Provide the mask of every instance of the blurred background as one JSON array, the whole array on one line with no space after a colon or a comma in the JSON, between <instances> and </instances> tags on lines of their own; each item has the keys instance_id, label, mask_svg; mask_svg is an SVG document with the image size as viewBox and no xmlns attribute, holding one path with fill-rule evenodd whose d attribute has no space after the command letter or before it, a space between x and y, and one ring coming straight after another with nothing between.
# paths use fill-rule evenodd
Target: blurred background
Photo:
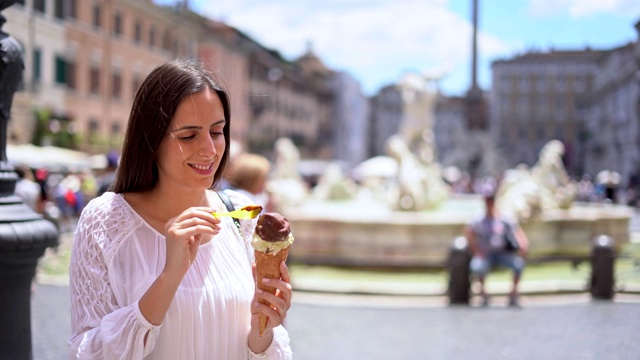
<instances>
[{"instance_id":1,"label":"blurred background","mask_svg":"<svg viewBox=\"0 0 640 360\"><path fill-rule=\"evenodd\" d=\"M379 299L354 297L337 300L341 304L404 304L410 308L446 304L451 246L468 222L482 214L482 194L488 187L497 193L500 211L520 222L531 240L531 252L522 282L523 306L548 303L536 296L587 295L591 284L592 241L602 234L612 239L615 258L615 293L637 306L640 289L640 60L640 3L629 0L524 0L328 1L308 3L290 0L267 1L143 0L22 0L2 12L7 20L2 29L21 43L24 59L23 83L14 98L7 138L7 156L22 178L15 189L33 209L55 222L60 231L60 246L47 252L39 265L34 310L36 324L46 323L48 300L66 308L66 275L75 221L88 201L105 191L115 172L133 98L144 77L158 64L181 57L201 59L222 80L232 97L232 162L224 187L239 189L233 174L241 168L241 154L258 155L268 161L267 174L254 195L270 209L287 215L297 239L290 259L294 285L301 293L290 326L302 335L293 340L294 350L321 347L315 334L304 331L304 318L315 323L334 319L321 311L334 301L318 294L371 294ZM34 327L35 352L42 358L60 358L66 334L42 327ZM523 354L537 341L550 340L534 336L531 343L481 352L481 359ZM508 293L509 273L499 272L489 280L489 291L499 296ZM368 330L371 314L365 311L353 322ZM622 338L617 358L624 358L632 347ZM443 352L439 358L466 358L469 353ZM300 357L310 359L336 355L330 351ZM479 322L509 321L493 314ZM459 309L439 321L456 321ZM354 358L360 358L357 351L341 347ZM584 296L566 301L584 305ZM589 342L590 338L572 338L573 343ZM580 358L602 351L596 346ZM426 316L410 313L405 321ZM424 321L440 316L430 311ZM410 358L410 350L395 358ZM60 321L68 321L68 313L61 314ZM393 358L381 351L378 358Z\"/></svg>"}]
</instances>

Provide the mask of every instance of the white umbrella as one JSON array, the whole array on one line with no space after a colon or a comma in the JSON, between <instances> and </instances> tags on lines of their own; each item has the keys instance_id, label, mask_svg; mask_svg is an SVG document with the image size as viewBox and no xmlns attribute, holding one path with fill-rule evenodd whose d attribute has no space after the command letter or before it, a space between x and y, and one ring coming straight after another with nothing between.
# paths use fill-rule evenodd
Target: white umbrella
<instances>
[{"instance_id":1,"label":"white umbrella","mask_svg":"<svg viewBox=\"0 0 640 360\"><path fill-rule=\"evenodd\" d=\"M90 156L82 152L69 149L52 146L39 147L32 144L26 144L18 145L8 144L6 151L8 161L14 165L23 164L32 168L45 168L52 171L80 170L90 168Z\"/></svg>"},{"instance_id":2,"label":"white umbrella","mask_svg":"<svg viewBox=\"0 0 640 360\"><path fill-rule=\"evenodd\" d=\"M364 161L355 167L353 171L354 176L360 179L373 177L392 178L396 176L398 169L398 163L394 158L387 156L377 156Z\"/></svg>"},{"instance_id":3,"label":"white umbrella","mask_svg":"<svg viewBox=\"0 0 640 360\"><path fill-rule=\"evenodd\" d=\"M596 176L596 181L601 184L611 184L618 185L620 182L620 174L617 172L609 170L601 170Z\"/></svg>"}]
</instances>

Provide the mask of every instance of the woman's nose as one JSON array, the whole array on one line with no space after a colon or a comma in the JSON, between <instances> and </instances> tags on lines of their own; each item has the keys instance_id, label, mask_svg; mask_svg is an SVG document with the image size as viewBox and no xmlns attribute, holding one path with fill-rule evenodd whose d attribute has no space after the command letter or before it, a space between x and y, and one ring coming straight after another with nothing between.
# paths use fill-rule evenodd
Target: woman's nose
<instances>
[{"instance_id":1,"label":"woman's nose","mask_svg":"<svg viewBox=\"0 0 640 360\"><path fill-rule=\"evenodd\" d=\"M211 157L215 156L217 152L216 149L214 141L211 136L202 136L203 140L200 142L199 151L199 155L207 157Z\"/></svg>"}]
</instances>

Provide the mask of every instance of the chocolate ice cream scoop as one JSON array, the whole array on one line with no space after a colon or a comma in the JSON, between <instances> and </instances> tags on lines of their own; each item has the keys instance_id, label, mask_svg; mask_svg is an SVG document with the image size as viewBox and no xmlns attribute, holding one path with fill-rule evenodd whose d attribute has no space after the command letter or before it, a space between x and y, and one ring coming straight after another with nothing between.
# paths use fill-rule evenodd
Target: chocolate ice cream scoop
<instances>
[{"instance_id":1,"label":"chocolate ice cream scoop","mask_svg":"<svg viewBox=\"0 0 640 360\"><path fill-rule=\"evenodd\" d=\"M286 240L290 233L290 226L287 219L278 213L264 213L259 217L255 231L257 235L265 241L272 242L278 242Z\"/></svg>"}]
</instances>

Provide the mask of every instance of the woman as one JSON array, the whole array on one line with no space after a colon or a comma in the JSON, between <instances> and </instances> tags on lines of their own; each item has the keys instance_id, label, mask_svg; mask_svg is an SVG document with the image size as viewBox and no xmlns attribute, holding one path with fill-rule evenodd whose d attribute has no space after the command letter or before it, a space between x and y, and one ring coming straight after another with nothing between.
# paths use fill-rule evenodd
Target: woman
<instances>
[{"instance_id":1,"label":"woman","mask_svg":"<svg viewBox=\"0 0 640 360\"><path fill-rule=\"evenodd\" d=\"M209 190L217 184L226 165L230 141L230 117L228 95L200 65L194 62L175 61L163 65L152 71L137 92L129 120L119 167L113 186L113 192L108 192L90 202L81 215L75 235L70 270L72 333L70 340L70 358L169 359L204 359L291 358L288 333L281 325L291 304L292 291L287 266L281 263L282 279L264 279L279 290L276 295L257 290L252 275L253 250L249 244L256 220L243 220L239 232L230 218L216 218L212 213L226 210L217 193ZM261 338L258 334L258 315L261 311L269 317L268 330ZM246 197L231 191L226 192L236 208L251 202ZM271 307L259 304L261 298L271 303Z\"/></svg>"}]
</instances>

